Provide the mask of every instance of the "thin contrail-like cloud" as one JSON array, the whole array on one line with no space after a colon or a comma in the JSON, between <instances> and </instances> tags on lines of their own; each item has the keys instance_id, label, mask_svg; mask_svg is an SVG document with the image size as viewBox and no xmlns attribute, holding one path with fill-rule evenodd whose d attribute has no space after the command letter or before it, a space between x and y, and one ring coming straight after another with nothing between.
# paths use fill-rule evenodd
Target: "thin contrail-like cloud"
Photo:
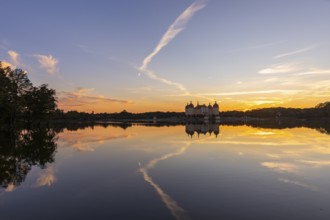
<instances>
[{"instance_id":1,"label":"thin contrail-like cloud","mask_svg":"<svg viewBox=\"0 0 330 220\"><path fill-rule=\"evenodd\" d=\"M184 153L185 153L189 146L188 142L187 145L184 146L179 149L175 152L167 154L161 157L154 159L150 161L144 166L139 169L139 170L142 174L144 179L149 185L153 187L164 203L166 207L170 210L171 214L178 220L185 220L189 219L189 217L183 208L179 206L175 200L173 199L160 188L158 184L155 183L149 175L148 170L152 168L159 162L167 159L174 156L178 156ZM141 165L139 162L139 166Z\"/></svg>"},{"instance_id":2,"label":"thin contrail-like cloud","mask_svg":"<svg viewBox=\"0 0 330 220\"><path fill-rule=\"evenodd\" d=\"M192 4L182 13L177 18L170 26L157 45L153 51L143 60L142 64L139 68L139 71L144 73L145 75L154 80L156 80L168 85L174 86L180 90L183 91L188 92L186 88L181 84L164 78L160 77L154 72L148 69L148 64L152 61L153 57L157 55L162 49L163 48L175 38L177 34L178 34L183 30L190 19L192 18L195 13L205 7L206 5L205 1L199 0L197 1L196 1Z\"/></svg>"},{"instance_id":3,"label":"thin contrail-like cloud","mask_svg":"<svg viewBox=\"0 0 330 220\"><path fill-rule=\"evenodd\" d=\"M293 51L286 53L280 54L275 56L274 59L277 59L293 55L299 54L304 52L309 51L315 48L315 46L311 46L307 47Z\"/></svg>"}]
</instances>

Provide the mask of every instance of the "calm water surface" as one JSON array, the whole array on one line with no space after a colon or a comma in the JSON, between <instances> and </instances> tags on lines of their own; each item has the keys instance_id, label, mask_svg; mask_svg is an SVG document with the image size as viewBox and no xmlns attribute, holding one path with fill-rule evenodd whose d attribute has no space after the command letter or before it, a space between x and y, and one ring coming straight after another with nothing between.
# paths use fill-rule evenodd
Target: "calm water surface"
<instances>
[{"instance_id":1,"label":"calm water surface","mask_svg":"<svg viewBox=\"0 0 330 220\"><path fill-rule=\"evenodd\" d=\"M8 140L2 140L0 159L2 187L0 193L0 219L226 219L330 219L330 136L309 128L274 129L258 128L247 126L192 126L164 126L160 127L137 125L125 128L110 125L102 126L86 127L82 129L65 129L57 133L49 131L21 132L14 144ZM9 143L15 147L9 149L4 146Z\"/></svg>"}]
</instances>

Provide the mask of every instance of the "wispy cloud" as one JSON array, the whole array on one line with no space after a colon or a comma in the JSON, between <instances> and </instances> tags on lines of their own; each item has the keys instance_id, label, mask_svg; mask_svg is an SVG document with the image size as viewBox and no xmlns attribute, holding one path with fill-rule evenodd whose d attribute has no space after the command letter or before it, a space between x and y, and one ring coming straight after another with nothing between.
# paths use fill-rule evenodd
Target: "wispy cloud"
<instances>
[{"instance_id":1,"label":"wispy cloud","mask_svg":"<svg viewBox=\"0 0 330 220\"><path fill-rule=\"evenodd\" d=\"M248 46L246 47L238 48L227 50L208 50L211 52L228 53L232 53L246 51L251 50L262 49L270 47L283 43L283 41L277 41L275 42L271 42L255 45Z\"/></svg>"},{"instance_id":2,"label":"wispy cloud","mask_svg":"<svg viewBox=\"0 0 330 220\"><path fill-rule=\"evenodd\" d=\"M14 65L10 63L5 61L1 61L2 67L4 68L8 67L12 68L16 67Z\"/></svg>"},{"instance_id":3,"label":"wispy cloud","mask_svg":"<svg viewBox=\"0 0 330 220\"><path fill-rule=\"evenodd\" d=\"M314 69L312 70L306 71L304 72L296 73L293 75L300 76L309 75L324 74L330 74L330 69Z\"/></svg>"},{"instance_id":4,"label":"wispy cloud","mask_svg":"<svg viewBox=\"0 0 330 220\"><path fill-rule=\"evenodd\" d=\"M164 78L160 77L154 72L148 69L148 64L152 61L153 57L157 55L162 49L163 48L175 38L177 34L179 34L185 27L189 20L193 17L195 13L205 7L206 5L205 1L197 1L192 4L182 13L177 18L170 26L161 39L153 51L146 57L144 59L141 66L138 68L140 72L144 73L145 75L154 80L156 80L168 85L174 86L175 87L182 91L187 91L185 87L181 84Z\"/></svg>"},{"instance_id":5,"label":"wispy cloud","mask_svg":"<svg viewBox=\"0 0 330 220\"><path fill-rule=\"evenodd\" d=\"M105 96L92 93L95 90L92 88L82 88L80 87L78 88L72 92L60 92L59 95L59 106L67 106L65 107L72 106L78 106L91 105L102 102L105 103L115 103L132 104L133 102L128 100L118 99L106 97Z\"/></svg>"},{"instance_id":6,"label":"wispy cloud","mask_svg":"<svg viewBox=\"0 0 330 220\"><path fill-rule=\"evenodd\" d=\"M16 52L12 50L9 50L8 53L9 56L14 65L18 65L19 63L19 54Z\"/></svg>"},{"instance_id":7,"label":"wispy cloud","mask_svg":"<svg viewBox=\"0 0 330 220\"><path fill-rule=\"evenodd\" d=\"M146 75L150 78L161 82L168 85L173 86L177 88L182 91L187 92L187 90L183 84L176 82L160 77L154 72L148 69L146 69L142 71Z\"/></svg>"},{"instance_id":8,"label":"wispy cloud","mask_svg":"<svg viewBox=\"0 0 330 220\"><path fill-rule=\"evenodd\" d=\"M296 70L292 65L288 65L276 64L278 65L273 65L267 68L262 69L257 73L262 74L272 74L283 73L287 73L292 72Z\"/></svg>"},{"instance_id":9,"label":"wispy cloud","mask_svg":"<svg viewBox=\"0 0 330 220\"><path fill-rule=\"evenodd\" d=\"M35 55L33 56L37 58L41 68L45 69L49 74L53 74L55 73L57 69L57 65L59 61L51 55Z\"/></svg>"},{"instance_id":10,"label":"wispy cloud","mask_svg":"<svg viewBox=\"0 0 330 220\"><path fill-rule=\"evenodd\" d=\"M246 95L263 94L269 94L278 93L291 95L300 92L300 90L262 90L258 91L248 91L236 92L232 92L214 93L204 93L200 95L211 96L235 96Z\"/></svg>"},{"instance_id":11,"label":"wispy cloud","mask_svg":"<svg viewBox=\"0 0 330 220\"><path fill-rule=\"evenodd\" d=\"M161 39L157 46L155 48L152 53L150 53L143 61L143 65L139 68L143 70L148 68L147 67L149 63L150 63L153 57L159 53L162 48L166 46L169 42L173 40L176 36L178 34L184 29L187 23L195 13L205 7L206 5L204 1L196 1L185 10L174 22L168 29Z\"/></svg>"},{"instance_id":12,"label":"wispy cloud","mask_svg":"<svg viewBox=\"0 0 330 220\"><path fill-rule=\"evenodd\" d=\"M307 47L293 51L281 54L274 56L274 59L277 59L289 56L298 54L309 51L315 48L315 46L311 46Z\"/></svg>"},{"instance_id":13,"label":"wispy cloud","mask_svg":"<svg viewBox=\"0 0 330 220\"><path fill-rule=\"evenodd\" d=\"M264 82L275 82L279 80L278 78L267 78L269 79L265 79Z\"/></svg>"}]
</instances>

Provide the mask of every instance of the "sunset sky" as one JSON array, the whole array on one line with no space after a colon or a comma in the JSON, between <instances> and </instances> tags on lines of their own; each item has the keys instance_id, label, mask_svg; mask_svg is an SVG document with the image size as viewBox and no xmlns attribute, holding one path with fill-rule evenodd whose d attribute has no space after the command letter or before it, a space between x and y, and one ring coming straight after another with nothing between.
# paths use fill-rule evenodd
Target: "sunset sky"
<instances>
[{"instance_id":1,"label":"sunset sky","mask_svg":"<svg viewBox=\"0 0 330 220\"><path fill-rule=\"evenodd\" d=\"M182 0L66 0L49 1L45 0L0 0L1 11L0 60L15 67L27 70L29 78L36 86L45 83L57 91L58 107L65 110L74 110L92 112L118 112L124 109L131 112L159 111L184 111L185 104L190 101L208 104L217 101L220 105L220 110L244 110L265 107L312 107L321 102L330 101L330 0Z\"/></svg>"}]
</instances>

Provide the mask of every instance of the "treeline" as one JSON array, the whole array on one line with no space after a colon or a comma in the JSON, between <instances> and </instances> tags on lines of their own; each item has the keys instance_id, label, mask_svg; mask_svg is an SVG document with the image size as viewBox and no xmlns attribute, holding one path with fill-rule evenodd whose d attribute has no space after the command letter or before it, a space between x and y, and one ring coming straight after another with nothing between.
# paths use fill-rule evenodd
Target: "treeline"
<instances>
[{"instance_id":1,"label":"treeline","mask_svg":"<svg viewBox=\"0 0 330 220\"><path fill-rule=\"evenodd\" d=\"M327 102L319 104L313 108L306 108L302 109L296 108L285 108L281 107L273 108L265 108L246 111L230 111L220 112L220 116L223 118L285 118L285 117L302 119L315 118L330 118L330 102ZM134 120L171 119L181 121L185 119L185 112L156 112L136 113L132 113L125 111L125 110L119 113L90 113L74 111L63 112L62 110L56 110L54 114L54 118L59 120L70 121L99 121Z\"/></svg>"},{"instance_id":2,"label":"treeline","mask_svg":"<svg viewBox=\"0 0 330 220\"><path fill-rule=\"evenodd\" d=\"M54 113L54 119L58 120L71 121L113 121L125 119L126 120L143 120L148 119L146 120L159 119L169 119L167 118L184 119L186 115L182 112L162 112L158 111L156 112L134 113L128 112L125 110L121 112L117 113L90 113L74 111L69 111L65 113L64 111L60 110L56 110Z\"/></svg>"},{"instance_id":3,"label":"treeline","mask_svg":"<svg viewBox=\"0 0 330 220\"><path fill-rule=\"evenodd\" d=\"M230 111L222 112L221 111L220 116L225 117L241 117L264 118L284 117L303 118L315 118L330 117L330 102L327 102L319 104L316 107L312 108L302 108L304 109L296 108L285 108L281 107L271 108L265 108L246 111L245 112L241 111Z\"/></svg>"},{"instance_id":4,"label":"treeline","mask_svg":"<svg viewBox=\"0 0 330 220\"><path fill-rule=\"evenodd\" d=\"M55 90L48 88L48 85L44 84L40 86L34 86L28 78L26 72L20 69L16 69L14 70L9 67L3 68L0 60L0 130L13 130L19 122L30 125L35 123L39 124L50 119L56 108L56 95Z\"/></svg>"}]
</instances>

